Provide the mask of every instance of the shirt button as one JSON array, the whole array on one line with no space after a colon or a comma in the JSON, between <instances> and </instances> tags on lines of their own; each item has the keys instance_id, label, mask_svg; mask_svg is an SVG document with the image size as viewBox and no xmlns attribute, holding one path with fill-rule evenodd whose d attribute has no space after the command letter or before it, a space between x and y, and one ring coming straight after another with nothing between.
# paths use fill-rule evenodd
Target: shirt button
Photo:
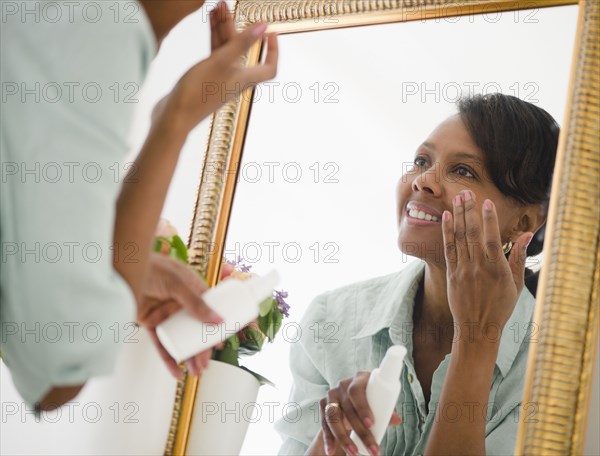
<instances>
[{"instance_id":1,"label":"shirt button","mask_svg":"<svg viewBox=\"0 0 600 456\"><path fill-rule=\"evenodd\" d=\"M420 420L423 424L425 422L425 418L424 415L421 414L420 416Z\"/></svg>"},{"instance_id":2,"label":"shirt button","mask_svg":"<svg viewBox=\"0 0 600 456\"><path fill-rule=\"evenodd\" d=\"M413 378L412 374L409 373L408 375L408 379L409 383L412 383L413 382Z\"/></svg>"}]
</instances>

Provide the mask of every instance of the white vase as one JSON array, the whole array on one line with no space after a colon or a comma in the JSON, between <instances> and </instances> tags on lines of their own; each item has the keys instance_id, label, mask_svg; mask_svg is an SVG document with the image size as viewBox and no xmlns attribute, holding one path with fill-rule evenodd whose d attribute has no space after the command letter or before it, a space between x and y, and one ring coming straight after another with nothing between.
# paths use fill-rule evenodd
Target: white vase
<instances>
[{"instance_id":1,"label":"white vase","mask_svg":"<svg viewBox=\"0 0 600 456\"><path fill-rule=\"evenodd\" d=\"M249 425L254 419L257 397L260 383L253 375L242 369L223 362L211 360L207 369L203 371L200 381L198 393L196 397L187 450L187 455L239 455Z\"/></svg>"}]
</instances>

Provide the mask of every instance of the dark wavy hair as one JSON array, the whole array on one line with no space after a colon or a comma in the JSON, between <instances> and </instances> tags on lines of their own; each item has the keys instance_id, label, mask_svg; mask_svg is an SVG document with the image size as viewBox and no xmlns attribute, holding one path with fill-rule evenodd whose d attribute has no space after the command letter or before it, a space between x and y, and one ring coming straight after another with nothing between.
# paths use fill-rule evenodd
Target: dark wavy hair
<instances>
[{"instance_id":1,"label":"dark wavy hair","mask_svg":"<svg viewBox=\"0 0 600 456\"><path fill-rule=\"evenodd\" d=\"M477 95L459 100L458 106L459 113L476 145L484 152L486 169L493 182L502 193L522 205L541 204L547 211L558 144L560 128L554 118L543 109L515 97L498 93L483 95ZM529 257L542 252L546 223L536 232L526 252ZM535 297L540 273L526 269L525 285Z\"/></svg>"},{"instance_id":2,"label":"dark wavy hair","mask_svg":"<svg viewBox=\"0 0 600 456\"><path fill-rule=\"evenodd\" d=\"M476 145L483 151L488 172L493 182L502 193L522 205L541 204L547 209L550 193L560 128L554 118L543 109L515 97L498 93L479 95L461 99L458 104L459 113ZM545 223L536 234L527 251L528 257L542 252Z\"/></svg>"}]
</instances>

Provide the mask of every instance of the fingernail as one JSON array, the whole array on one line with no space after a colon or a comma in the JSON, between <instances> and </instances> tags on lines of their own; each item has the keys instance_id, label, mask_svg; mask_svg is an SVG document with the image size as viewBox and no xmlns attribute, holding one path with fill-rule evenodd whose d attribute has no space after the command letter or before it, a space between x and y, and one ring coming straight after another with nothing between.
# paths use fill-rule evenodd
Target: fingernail
<instances>
[{"instance_id":1,"label":"fingernail","mask_svg":"<svg viewBox=\"0 0 600 456\"><path fill-rule=\"evenodd\" d=\"M443 221L448 222L450 219L450 212L448 211L444 211L442 217Z\"/></svg>"},{"instance_id":2,"label":"fingernail","mask_svg":"<svg viewBox=\"0 0 600 456\"><path fill-rule=\"evenodd\" d=\"M487 211L491 211L492 209L492 202L488 199L486 199L483 204L484 209Z\"/></svg>"},{"instance_id":3,"label":"fingernail","mask_svg":"<svg viewBox=\"0 0 600 456\"><path fill-rule=\"evenodd\" d=\"M454 199L454 205L459 206L462 204L462 199L461 195L456 195Z\"/></svg>"},{"instance_id":4,"label":"fingernail","mask_svg":"<svg viewBox=\"0 0 600 456\"><path fill-rule=\"evenodd\" d=\"M209 310L206 316L206 317L209 320L206 322L211 323L221 323L224 321L222 317L213 310Z\"/></svg>"},{"instance_id":5,"label":"fingernail","mask_svg":"<svg viewBox=\"0 0 600 456\"><path fill-rule=\"evenodd\" d=\"M351 455L354 456L358 456L359 454L357 447L353 444L350 444L348 447L348 449Z\"/></svg>"},{"instance_id":6,"label":"fingernail","mask_svg":"<svg viewBox=\"0 0 600 456\"><path fill-rule=\"evenodd\" d=\"M379 450L377 446L375 445L371 445L369 448L369 452L371 456L379 456Z\"/></svg>"},{"instance_id":7,"label":"fingernail","mask_svg":"<svg viewBox=\"0 0 600 456\"><path fill-rule=\"evenodd\" d=\"M265 22L261 22L256 25L252 32L254 36L259 37L264 33L267 28L268 24Z\"/></svg>"},{"instance_id":8,"label":"fingernail","mask_svg":"<svg viewBox=\"0 0 600 456\"><path fill-rule=\"evenodd\" d=\"M470 191L467 191L464 193L465 201L470 201L472 199L472 195Z\"/></svg>"},{"instance_id":9,"label":"fingernail","mask_svg":"<svg viewBox=\"0 0 600 456\"><path fill-rule=\"evenodd\" d=\"M371 419L367 417L368 418L364 418L363 423L366 428L369 429L372 427L373 423Z\"/></svg>"},{"instance_id":10,"label":"fingernail","mask_svg":"<svg viewBox=\"0 0 600 456\"><path fill-rule=\"evenodd\" d=\"M182 378L182 374L181 369L178 368L180 367L176 367L171 370L175 378L179 380Z\"/></svg>"}]
</instances>

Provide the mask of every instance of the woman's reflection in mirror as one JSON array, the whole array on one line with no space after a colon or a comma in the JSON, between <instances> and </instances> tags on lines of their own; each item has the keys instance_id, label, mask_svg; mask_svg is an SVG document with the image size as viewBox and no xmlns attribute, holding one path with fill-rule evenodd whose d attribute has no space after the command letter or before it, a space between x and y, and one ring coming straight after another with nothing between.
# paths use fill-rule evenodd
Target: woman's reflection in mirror
<instances>
[{"instance_id":1,"label":"woman's reflection in mirror","mask_svg":"<svg viewBox=\"0 0 600 456\"><path fill-rule=\"evenodd\" d=\"M373 454L513 454L520 419L535 419L536 404L521 404L530 342L535 342L537 329L532 323L536 275L525 268L526 255L537 255L541 250L559 133L557 122L543 109L511 96L489 93L460 100L457 113L440 123L417 148L411 168L400 178L397 187L398 246L403 253L421 259L407 265L401 272L357 283L321 295L314 300L302 320L303 338L291 347L291 368L295 380L290 401L301 406L300 418L284 417L276 426L285 439L280 454L357 454L357 447L348 436L353 429ZM400 380L403 387L389 428L379 446L369 430L375 418L367 404L365 393L370 371L378 366L390 345L403 344L408 350ZM334 344L316 336L307 328L334 323L339 327Z\"/></svg>"}]
</instances>

